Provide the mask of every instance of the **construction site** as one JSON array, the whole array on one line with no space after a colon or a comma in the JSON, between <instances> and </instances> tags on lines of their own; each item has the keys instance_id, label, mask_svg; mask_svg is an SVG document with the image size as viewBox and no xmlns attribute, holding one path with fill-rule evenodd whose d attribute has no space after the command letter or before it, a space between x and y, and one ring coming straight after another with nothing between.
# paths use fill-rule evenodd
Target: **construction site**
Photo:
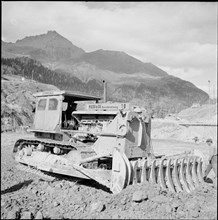
<instances>
[{"instance_id":1,"label":"construction site","mask_svg":"<svg viewBox=\"0 0 218 220\"><path fill-rule=\"evenodd\" d=\"M1 219L182 219L217 220L217 38L217 2L137 2L57 1L2 1L1 72Z\"/></svg>"},{"instance_id":2,"label":"construction site","mask_svg":"<svg viewBox=\"0 0 218 220\"><path fill-rule=\"evenodd\" d=\"M33 122L29 127L11 125L13 129L6 129L1 135L1 219L126 219L217 219L217 192L216 161L210 158L210 147L207 143L208 139L212 140L212 147L217 149L217 105L207 105L186 109L175 115L168 115L163 119L152 117L144 108L126 103L118 103L106 102L106 96L102 101L101 97L76 92L64 91L54 91L51 87L50 91L41 91L33 94L35 104ZM206 177L205 173L209 159L214 166ZM23 112L15 111L17 116ZM10 109L15 109L15 103Z\"/></svg>"}]
</instances>

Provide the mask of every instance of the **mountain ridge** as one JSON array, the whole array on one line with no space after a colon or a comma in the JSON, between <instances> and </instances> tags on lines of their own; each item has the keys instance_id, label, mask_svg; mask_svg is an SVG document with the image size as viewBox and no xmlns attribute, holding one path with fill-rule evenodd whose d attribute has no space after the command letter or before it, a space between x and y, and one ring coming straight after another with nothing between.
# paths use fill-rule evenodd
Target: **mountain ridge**
<instances>
[{"instance_id":1,"label":"mountain ridge","mask_svg":"<svg viewBox=\"0 0 218 220\"><path fill-rule=\"evenodd\" d=\"M102 69L113 71L119 73L126 73L145 72L148 74L159 76L167 75L167 73L151 63L145 63L133 57L122 51L106 50L101 49L94 51L90 52L86 52L82 49L74 45L68 40L59 34L55 31L49 31L45 34L33 36L29 36L8 45L9 43L5 42L4 48L8 46L11 48L5 48L4 51L9 52L16 54L22 54L31 58L41 61L45 65L49 62L57 62L57 66L59 61L73 64L83 61L93 64ZM76 52L74 53L70 53L70 48ZM16 48L13 52L13 45ZM54 54L52 57L52 52ZM23 52L19 52L23 50ZM55 47L57 50L56 52Z\"/></svg>"},{"instance_id":2,"label":"mountain ridge","mask_svg":"<svg viewBox=\"0 0 218 220\"><path fill-rule=\"evenodd\" d=\"M45 34L32 36L16 41L16 43L9 43L2 41L2 58L13 58L9 63L18 62L25 69L21 56L23 56L30 60L26 62L31 64L30 72L37 70L35 74L42 75L40 71L44 72L48 74L48 71L43 69L39 70L34 66L32 59L40 62L41 64L55 73L49 73L58 79L56 80L48 79L46 75L41 78L46 83L52 83L56 82L56 86L63 89L65 87L69 89L77 88L78 90L87 92L94 91L100 95L103 91L102 80L108 81L108 98L113 101L128 101L150 107L163 108L166 104L168 109L179 109L191 106L193 102L203 103L209 98L207 93L198 88L192 83L170 75L158 67L151 63L145 63L121 51L105 50L101 49L87 53L82 49L74 45L55 31L49 31ZM26 77L32 77L27 74ZM60 81L62 77L63 82Z\"/></svg>"},{"instance_id":3,"label":"mountain ridge","mask_svg":"<svg viewBox=\"0 0 218 220\"><path fill-rule=\"evenodd\" d=\"M16 54L17 50L20 53L23 49L23 54L25 55L29 55L31 58L39 60L42 62L45 60L46 61L56 61L61 59L74 58L75 58L79 56L86 51L74 45L68 40L59 34L55 31L49 31L45 34L44 34L33 36L29 36L10 44L7 52L11 52ZM2 46L7 47L7 42L3 42L6 43Z\"/></svg>"}]
</instances>

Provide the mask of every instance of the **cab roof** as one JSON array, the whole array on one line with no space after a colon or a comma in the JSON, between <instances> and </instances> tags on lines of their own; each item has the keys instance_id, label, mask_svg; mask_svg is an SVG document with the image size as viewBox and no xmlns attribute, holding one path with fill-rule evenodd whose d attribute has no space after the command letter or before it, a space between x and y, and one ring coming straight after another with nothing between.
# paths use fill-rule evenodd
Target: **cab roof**
<instances>
[{"instance_id":1,"label":"cab roof","mask_svg":"<svg viewBox=\"0 0 218 220\"><path fill-rule=\"evenodd\" d=\"M35 97L39 97L54 96L58 96L63 95L63 96L71 98L76 101L80 101L93 100L101 100L102 98L100 97L87 94L79 92L73 91L68 91L62 90L60 91L47 91L39 92L32 95Z\"/></svg>"}]
</instances>

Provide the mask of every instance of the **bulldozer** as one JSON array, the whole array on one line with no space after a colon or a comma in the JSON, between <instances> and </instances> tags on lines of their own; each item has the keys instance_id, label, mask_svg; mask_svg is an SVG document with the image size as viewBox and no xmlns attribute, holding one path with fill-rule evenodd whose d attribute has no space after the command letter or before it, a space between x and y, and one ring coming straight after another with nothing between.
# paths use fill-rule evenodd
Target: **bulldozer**
<instances>
[{"instance_id":1,"label":"bulldozer","mask_svg":"<svg viewBox=\"0 0 218 220\"><path fill-rule=\"evenodd\" d=\"M169 190L175 193L185 191L188 193L192 192L203 180L203 159L189 152L185 152L178 155L169 156L165 155L154 155L151 140L151 117L145 110L137 111L131 107L130 103L114 103L102 102L100 97L90 95L82 93L66 91L45 91L34 94L36 101L36 106L34 120L33 124L29 131L34 133L34 138L20 139L15 142L13 152L14 159L20 164L48 173L52 174L93 180L108 188L112 193L116 194L120 192L129 185L134 184L143 183L148 181L154 184L159 184L163 190ZM84 107L86 103L86 108L82 110L77 109L79 105Z\"/></svg>"}]
</instances>

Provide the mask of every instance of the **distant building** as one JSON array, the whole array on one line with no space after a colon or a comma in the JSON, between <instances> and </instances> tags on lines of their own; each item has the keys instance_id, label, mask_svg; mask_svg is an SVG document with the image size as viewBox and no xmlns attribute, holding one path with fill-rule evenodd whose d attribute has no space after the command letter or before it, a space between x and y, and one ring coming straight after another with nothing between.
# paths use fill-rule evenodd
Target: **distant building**
<instances>
[{"instance_id":1,"label":"distant building","mask_svg":"<svg viewBox=\"0 0 218 220\"><path fill-rule=\"evenodd\" d=\"M193 103L191 107L192 108L200 108L202 106L198 103Z\"/></svg>"}]
</instances>

